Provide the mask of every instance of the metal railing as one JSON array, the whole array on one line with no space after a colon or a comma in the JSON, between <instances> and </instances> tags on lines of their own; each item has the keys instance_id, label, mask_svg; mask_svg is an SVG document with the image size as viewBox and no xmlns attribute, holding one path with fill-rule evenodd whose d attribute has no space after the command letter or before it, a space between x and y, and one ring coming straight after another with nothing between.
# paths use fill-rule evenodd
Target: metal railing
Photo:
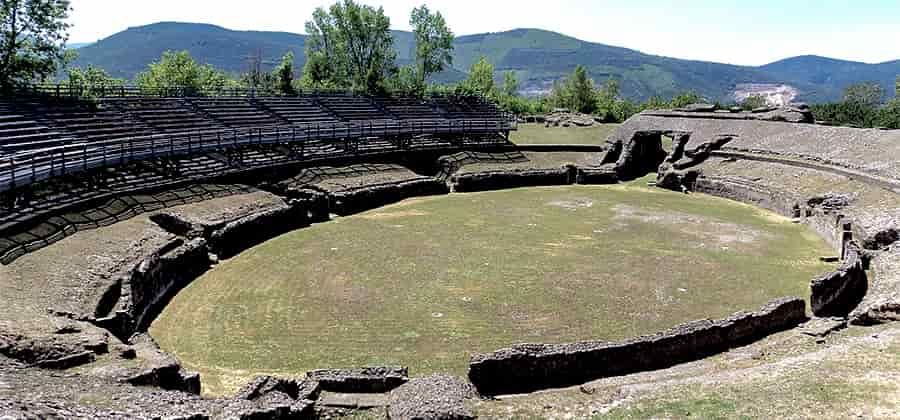
<instances>
[{"instance_id":1,"label":"metal railing","mask_svg":"<svg viewBox=\"0 0 900 420\"><path fill-rule=\"evenodd\" d=\"M100 168L118 166L149 159L177 157L218 150L256 145L301 144L305 142L335 140L402 137L407 136L436 135L492 134L516 129L514 120L420 120L374 121L355 123L321 123L290 127L280 127L205 131L186 134L158 134L103 141L58 146L23 152L0 158L0 193L59 176L72 174Z\"/></svg>"},{"instance_id":2,"label":"metal railing","mask_svg":"<svg viewBox=\"0 0 900 420\"><path fill-rule=\"evenodd\" d=\"M192 87L176 86L149 88L132 85L118 84L101 84L75 85L67 83L45 83L16 86L12 92L13 97L22 97L35 96L65 99L92 98L167 97L251 97L284 96L288 97L299 96L355 96L374 97L364 92L348 89L299 89L291 94L286 94L280 90L251 87L230 87L199 89ZM487 103L493 103L487 97L479 93L456 94L451 92L444 93L438 92L433 92L425 95L422 99L445 98L474 98ZM388 93L386 97L406 97L405 95Z\"/></svg>"}]
</instances>

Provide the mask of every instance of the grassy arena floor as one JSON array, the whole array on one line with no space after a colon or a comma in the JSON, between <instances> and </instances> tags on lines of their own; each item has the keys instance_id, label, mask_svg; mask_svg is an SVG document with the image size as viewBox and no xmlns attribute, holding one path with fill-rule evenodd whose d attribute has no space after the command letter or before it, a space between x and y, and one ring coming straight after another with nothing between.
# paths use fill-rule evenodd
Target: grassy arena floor
<instances>
[{"instance_id":1,"label":"grassy arena floor","mask_svg":"<svg viewBox=\"0 0 900 420\"><path fill-rule=\"evenodd\" d=\"M518 130L510 133L510 139L513 143L521 145L536 144L593 144L600 145L604 144L607 138L618 128L619 124L597 124L591 127L553 127L547 128L542 124L518 124Z\"/></svg>"},{"instance_id":2,"label":"grassy arena floor","mask_svg":"<svg viewBox=\"0 0 900 420\"><path fill-rule=\"evenodd\" d=\"M756 208L704 195L687 196L632 184L621 186L533 188L417 199L280 236L220 265L179 294L150 330L160 344L202 375L205 394L228 394L257 374L297 375L314 368L383 365L408 365L415 376L437 371L465 374L470 355L522 342L563 342L588 339L619 339L654 332L694 319L725 316L742 309L755 309L776 296L808 296L808 280L830 268L816 257L833 253L807 228Z\"/></svg>"}]
</instances>

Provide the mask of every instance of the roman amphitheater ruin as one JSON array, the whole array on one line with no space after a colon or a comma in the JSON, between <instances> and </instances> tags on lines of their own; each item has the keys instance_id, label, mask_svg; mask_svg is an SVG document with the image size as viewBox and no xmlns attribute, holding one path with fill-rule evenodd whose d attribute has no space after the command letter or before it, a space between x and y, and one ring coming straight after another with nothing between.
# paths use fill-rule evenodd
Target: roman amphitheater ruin
<instances>
[{"instance_id":1,"label":"roman amphitheater ruin","mask_svg":"<svg viewBox=\"0 0 900 420\"><path fill-rule=\"evenodd\" d=\"M846 340L825 338L843 329L865 336L869 328L900 320L900 132L817 125L803 106L758 112L725 112L699 105L672 111L648 111L629 119L609 139L596 138L596 145L515 145L508 140L516 121L479 97L377 98L331 93L292 97L139 95L126 90L90 103L44 93L0 103L0 370L0 410L16 417L207 418L317 418L367 408L383 418L490 418L492 404L520 401L566 400L566 389L576 389L593 411L573 415L588 416L685 378L729 383L754 371L786 369L786 358L767 360L787 343L800 343L791 358L850 351ZM672 324L662 330L616 341L587 336L569 343L532 343L524 336L488 352L470 351L466 376L451 372L423 375L413 367L325 365L288 376L252 371L237 393L213 395L203 392L204 376L191 371L147 332L170 302L213 268L281 235L318 226L415 197L450 196L515 188L609 185L646 180L653 175L654 188L687 201L707 194L765 209L816 233L831 249L830 271L810 279L804 295L769 296L770 302L722 317ZM246 278L240 287L251 291L266 279ZM605 386L619 389L618 393L592 395L592 389ZM719 356L715 374L705 362ZM888 329L880 335L894 337L900 330Z\"/></svg>"}]
</instances>

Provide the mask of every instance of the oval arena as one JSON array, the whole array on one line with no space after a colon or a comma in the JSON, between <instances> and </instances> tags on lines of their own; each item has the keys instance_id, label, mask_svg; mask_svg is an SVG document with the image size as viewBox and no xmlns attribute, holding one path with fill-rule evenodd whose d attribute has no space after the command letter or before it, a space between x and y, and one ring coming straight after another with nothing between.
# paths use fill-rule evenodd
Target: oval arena
<instances>
[{"instance_id":1,"label":"oval arena","mask_svg":"<svg viewBox=\"0 0 900 420\"><path fill-rule=\"evenodd\" d=\"M882 346L877 340L895 336L900 303L898 197L900 190L900 133L814 125L805 109L714 113L697 109L642 112L593 145L518 145L510 140L516 121L479 97L434 96L422 99L323 93L264 98L245 92L225 97L154 96L125 89L91 103L45 92L0 103L0 298L0 390L36 410L59 410L71 416L126 416L130 409L158 417L264 417L303 418L368 409L399 417L413 403L454 414L491 416L508 408L542 404L547 395L590 412L648 393L701 386L706 379L740 390L740 379L794 369L797 379L821 374L809 361L840 365Z\"/></svg>"}]
</instances>

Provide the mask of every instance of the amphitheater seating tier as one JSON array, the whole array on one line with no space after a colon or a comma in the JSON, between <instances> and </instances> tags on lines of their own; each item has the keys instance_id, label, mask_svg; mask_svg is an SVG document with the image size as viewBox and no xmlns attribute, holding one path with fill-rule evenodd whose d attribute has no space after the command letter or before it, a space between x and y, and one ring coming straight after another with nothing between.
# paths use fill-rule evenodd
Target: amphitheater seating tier
<instances>
[{"instance_id":1,"label":"amphitheater seating tier","mask_svg":"<svg viewBox=\"0 0 900 420\"><path fill-rule=\"evenodd\" d=\"M400 119L414 120L421 119L436 119L443 118L443 115L435 110L433 106L426 101L421 99L409 98L379 98L375 101L383 108Z\"/></svg>"},{"instance_id":2,"label":"amphitheater seating tier","mask_svg":"<svg viewBox=\"0 0 900 420\"><path fill-rule=\"evenodd\" d=\"M173 133L222 129L226 127L194 110L180 99L165 98L110 99L108 102L123 112L133 115L137 119L143 122L154 130L161 133Z\"/></svg>"},{"instance_id":3,"label":"amphitheater seating tier","mask_svg":"<svg viewBox=\"0 0 900 420\"><path fill-rule=\"evenodd\" d=\"M73 140L71 136L51 128L33 116L29 110L21 106L8 102L0 102L0 156L34 148L56 146L71 143Z\"/></svg>"},{"instance_id":4,"label":"amphitheater seating tier","mask_svg":"<svg viewBox=\"0 0 900 420\"><path fill-rule=\"evenodd\" d=\"M128 115L107 107L96 107L92 105L62 103L56 104L47 104L33 103L32 108L32 113L42 118L58 130L69 134L74 138L84 142L112 140L144 135L149 133L151 129L141 122L128 119Z\"/></svg>"},{"instance_id":5,"label":"amphitheater seating tier","mask_svg":"<svg viewBox=\"0 0 900 420\"><path fill-rule=\"evenodd\" d=\"M376 98L342 95L311 95L296 97L262 97L160 98L150 97L103 98L99 104L48 100L41 101L35 98L19 100L11 99L0 101L0 156L66 145L140 137L153 134L164 135L205 132L215 132L231 129L324 125L370 121L405 121L472 119L501 119L502 115L496 107L477 98L463 99L439 98L425 99L403 98Z\"/></svg>"},{"instance_id":6,"label":"amphitheater seating tier","mask_svg":"<svg viewBox=\"0 0 900 420\"><path fill-rule=\"evenodd\" d=\"M352 96L325 96L318 99L319 102L344 121L353 121L392 120L397 118L384 110L378 107L374 101L366 97Z\"/></svg>"},{"instance_id":7,"label":"amphitheater seating tier","mask_svg":"<svg viewBox=\"0 0 900 420\"><path fill-rule=\"evenodd\" d=\"M267 109L273 114L294 125L302 125L332 123L339 121L335 116L319 105L311 98L285 97L281 98L275 97L273 98L262 98L258 99L259 104Z\"/></svg>"},{"instance_id":8,"label":"amphitheater seating tier","mask_svg":"<svg viewBox=\"0 0 900 420\"><path fill-rule=\"evenodd\" d=\"M194 98L186 99L202 113L230 128L238 128L285 125L286 121L266 111L253 103L251 99L243 98L215 97L211 98Z\"/></svg>"},{"instance_id":9,"label":"amphitheater seating tier","mask_svg":"<svg viewBox=\"0 0 900 420\"><path fill-rule=\"evenodd\" d=\"M496 119L502 116L501 112L496 107L489 103L476 98L466 98L456 100L444 97L446 98L434 98L434 105L442 112L445 118L456 119Z\"/></svg>"}]
</instances>

